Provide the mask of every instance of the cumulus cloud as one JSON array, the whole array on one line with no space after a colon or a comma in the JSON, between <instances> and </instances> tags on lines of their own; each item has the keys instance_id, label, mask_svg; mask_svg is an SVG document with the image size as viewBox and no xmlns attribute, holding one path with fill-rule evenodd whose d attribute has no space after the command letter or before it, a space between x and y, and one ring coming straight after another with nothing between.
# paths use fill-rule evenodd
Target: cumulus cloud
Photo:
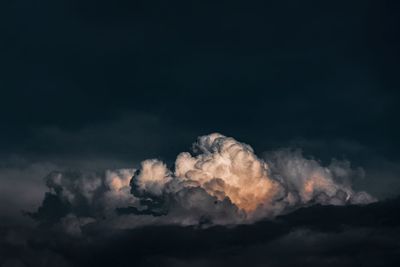
<instances>
[{"instance_id":1,"label":"cumulus cloud","mask_svg":"<svg viewBox=\"0 0 400 267\"><path fill-rule=\"evenodd\" d=\"M193 145L193 153L184 152L178 155L173 170L160 160L152 159L143 161L139 169L128 169L108 170L103 173L87 173L53 172L47 176L46 181L49 191L40 209L31 216L43 221L47 220L51 205L59 206L57 216L53 219L73 234L80 234L80 227L95 222L108 227L127 228L151 224L206 225L227 225L249 223L266 218L270 219L297 208L314 204L330 205L367 204L376 200L366 192L355 192L350 185L353 176L364 175L360 169L352 169L349 162L333 160L329 166L323 166L318 160L305 158L299 150L280 150L267 153L264 159L259 158L250 146L234 139L217 133L199 137Z\"/></svg>"}]
</instances>

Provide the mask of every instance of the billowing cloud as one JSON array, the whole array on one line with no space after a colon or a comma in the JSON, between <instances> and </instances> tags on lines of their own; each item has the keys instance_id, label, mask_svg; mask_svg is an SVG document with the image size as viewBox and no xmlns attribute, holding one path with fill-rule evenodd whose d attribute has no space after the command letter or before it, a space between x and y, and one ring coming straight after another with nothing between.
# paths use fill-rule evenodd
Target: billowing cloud
<instances>
[{"instance_id":1,"label":"billowing cloud","mask_svg":"<svg viewBox=\"0 0 400 267\"><path fill-rule=\"evenodd\" d=\"M280 150L267 153L264 159L259 158L250 146L234 139L217 133L199 137L193 146L193 153L184 152L178 155L173 169L169 169L165 163L156 159L142 161L139 169L128 169L108 170L104 173L84 173L52 172L46 179L49 190L41 208L31 216L44 222L51 218L73 234L80 234L79 226L96 222L107 227L126 228L133 228L141 225L158 224L200 225L227 225L249 223L266 218L270 219L298 208L318 203L324 205L369 204L376 200L366 192L355 192L351 186L351 180L354 176L361 175L363 171L352 169L349 162L333 161L326 167L316 160L305 158L300 151ZM58 212L56 216L50 214L55 208Z\"/></svg>"}]
</instances>

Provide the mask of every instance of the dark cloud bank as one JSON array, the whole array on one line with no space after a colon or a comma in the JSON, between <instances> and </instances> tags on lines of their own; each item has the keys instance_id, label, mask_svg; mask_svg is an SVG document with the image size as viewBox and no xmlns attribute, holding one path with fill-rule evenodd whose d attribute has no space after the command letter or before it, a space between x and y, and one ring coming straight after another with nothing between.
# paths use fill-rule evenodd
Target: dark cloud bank
<instances>
[{"instance_id":1,"label":"dark cloud bank","mask_svg":"<svg viewBox=\"0 0 400 267\"><path fill-rule=\"evenodd\" d=\"M400 224L399 209L400 202L398 198L362 206L314 206L298 210L290 214L279 217L272 221L263 221L250 225L246 225L229 228L220 226L216 226L204 229L198 227L164 226L143 227L129 230L116 230L110 231L100 228L88 226L83 228L83 236L79 237L68 235L61 231L44 227L32 229L1 229L0 257L2 266L158 266L302 266L396 266L400 263L399 229Z\"/></svg>"}]
</instances>

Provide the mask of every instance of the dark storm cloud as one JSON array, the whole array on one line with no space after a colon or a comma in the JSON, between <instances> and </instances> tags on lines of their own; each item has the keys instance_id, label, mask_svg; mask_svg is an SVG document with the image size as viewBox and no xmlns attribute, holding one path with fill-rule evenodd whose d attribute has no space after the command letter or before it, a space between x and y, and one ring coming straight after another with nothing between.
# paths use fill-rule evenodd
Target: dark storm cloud
<instances>
[{"instance_id":1,"label":"dark storm cloud","mask_svg":"<svg viewBox=\"0 0 400 267\"><path fill-rule=\"evenodd\" d=\"M399 262L399 218L398 214L399 198L365 206L346 206L342 207L326 206L315 206L302 209L273 221L267 221L232 228L220 227L212 227L207 229L170 226L147 227L124 231L105 231L89 225L84 228L84 236L78 237L63 234L56 229L1 229L1 237L0 264L12 261L18 262L24 266L51 266L51 264L63 264L67 266L132 266L186 266L190 264L196 266L241 266L245 264L251 266L303 266L307 264L311 266L359 266L396 266Z\"/></svg>"}]
</instances>

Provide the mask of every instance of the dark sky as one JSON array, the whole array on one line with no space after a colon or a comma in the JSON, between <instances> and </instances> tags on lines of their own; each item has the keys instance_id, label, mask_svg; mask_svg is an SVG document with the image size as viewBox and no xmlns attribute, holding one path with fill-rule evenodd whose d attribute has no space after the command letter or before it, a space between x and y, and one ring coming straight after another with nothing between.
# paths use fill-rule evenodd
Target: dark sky
<instances>
[{"instance_id":1,"label":"dark sky","mask_svg":"<svg viewBox=\"0 0 400 267\"><path fill-rule=\"evenodd\" d=\"M137 166L142 159L160 158L172 165L177 153L189 150L198 136L218 132L251 145L260 156L269 151L282 147L301 148L307 156L326 162L334 158L349 160L353 166L363 168L366 177L354 184L381 199L400 194L400 128L399 124L400 110L400 2L387 0L321 1L231 1L85 0L2 0L0 5L0 212L7 218L21 209L39 206L45 189L41 179L53 169L98 169Z\"/></svg>"},{"instance_id":2,"label":"dark sky","mask_svg":"<svg viewBox=\"0 0 400 267\"><path fill-rule=\"evenodd\" d=\"M249 143L261 152L275 146L284 146L295 140L334 142L339 140L353 143L392 159L400 158L397 152L399 129L397 124L399 91L399 27L398 4L394 1L336 1L328 3L317 1L175 1L21 1L3 1L1 11L1 120L3 124L0 141L1 154L18 154L33 157L92 155L129 159L141 159L151 156L172 157L189 146L198 135L218 131ZM350 152L340 149L336 151L323 151L329 157Z\"/></svg>"}]
</instances>

